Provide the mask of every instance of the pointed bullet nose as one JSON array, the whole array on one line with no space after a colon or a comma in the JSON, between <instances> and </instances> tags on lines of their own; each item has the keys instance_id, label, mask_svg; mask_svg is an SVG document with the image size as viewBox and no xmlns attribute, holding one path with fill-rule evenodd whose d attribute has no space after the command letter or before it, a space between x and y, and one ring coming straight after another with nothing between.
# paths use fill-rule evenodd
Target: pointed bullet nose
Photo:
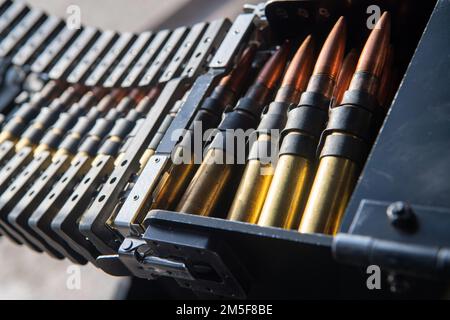
<instances>
[{"instance_id":1,"label":"pointed bullet nose","mask_svg":"<svg viewBox=\"0 0 450 320\"><path fill-rule=\"evenodd\" d=\"M390 37L391 24L391 14L387 11L385 12L384 12L382 16L381 16L374 29L377 30L386 30L386 36L389 37Z\"/></svg>"},{"instance_id":2,"label":"pointed bullet nose","mask_svg":"<svg viewBox=\"0 0 450 320\"><path fill-rule=\"evenodd\" d=\"M240 67L241 66L250 66L253 60L256 53L258 47L255 43L251 44L246 48L245 49L237 65Z\"/></svg>"},{"instance_id":3,"label":"pointed bullet nose","mask_svg":"<svg viewBox=\"0 0 450 320\"><path fill-rule=\"evenodd\" d=\"M328 75L331 79L336 79L340 70L345 50L346 42L346 23L344 17L340 17L329 34L322 48L318 58L314 69L313 74L323 74Z\"/></svg>"},{"instance_id":4,"label":"pointed bullet nose","mask_svg":"<svg viewBox=\"0 0 450 320\"><path fill-rule=\"evenodd\" d=\"M126 95L126 90L124 90L117 88L118 89L114 89L110 94L111 98L116 101L119 100Z\"/></svg>"},{"instance_id":5,"label":"pointed bullet nose","mask_svg":"<svg viewBox=\"0 0 450 320\"><path fill-rule=\"evenodd\" d=\"M333 107L338 105L340 103L345 92L348 88L351 82L354 72L355 72L357 63L358 63L359 53L357 49L352 49L347 55L344 60L336 83L335 90L333 94L334 100Z\"/></svg>"},{"instance_id":6,"label":"pointed bullet nose","mask_svg":"<svg viewBox=\"0 0 450 320\"><path fill-rule=\"evenodd\" d=\"M94 87L91 91L94 96L98 97L103 96L103 95L107 93L106 92L105 88L101 87Z\"/></svg>"},{"instance_id":7,"label":"pointed bullet nose","mask_svg":"<svg viewBox=\"0 0 450 320\"><path fill-rule=\"evenodd\" d=\"M247 80L248 72L249 71L256 52L257 48L256 44L252 44L246 48L242 54L239 60L234 67L230 73L221 80L220 85L222 86L226 86L232 91L236 93L240 92L246 80Z\"/></svg>"},{"instance_id":8,"label":"pointed bullet nose","mask_svg":"<svg viewBox=\"0 0 450 320\"><path fill-rule=\"evenodd\" d=\"M377 77L380 77L387 57L390 39L391 21L390 14L386 11L377 23L375 27L370 34L368 39L365 45L358 63L357 72L364 72L369 73Z\"/></svg>"},{"instance_id":9,"label":"pointed bullet nose","mask_svg":"<svg viewBox=\"0 0 450 320\"><path fill-rule=\"evenodd\" d=\"M287 40L272 56L265 64L263 68L259 74L256 82L263 85L269 89L273 89L277 84L284 70L287 60L289 52L290 43Z\"/></svg>"},{"instance_id":10,"label":"pointed bullet nose","mask_svg":"<svg viewBox=\"0 0 450 320\"><path fill-rule=\"evenodd\" d=\"M294 91L303 91L306 85L311 67L313 56L313 40L311 35L308 35L299 47L296 52L287 70L283 79L281 87L288 86L292 86Z\"/></svg>"},{"instance_id":11,"label":"pointed bullet nose","mask_svg":"<svg viewBox=\"0 0 450 320\"><path fill-rule=\"evenodd\" d=\"M378 100L381 106L386 107L388 103L389 98L389 94L393 85L393 81L392 80L393 76L393 72L394 48L391 46L389 46L387 55L382 74L380 81L380 84L378 92Z\"/></svg>"},{"instance_id":12,"label":"pointed bullet nose","mask_svg":"<svg viewBox=\"0 0 450 320\"><path fill-rule=\"evenodd\" d=\"M140 100L141 96L142 97L144 93L144 91L140 89L134 89L129 93L128 97L129 97L134 100Z\"/></svg>"}]
</instances>

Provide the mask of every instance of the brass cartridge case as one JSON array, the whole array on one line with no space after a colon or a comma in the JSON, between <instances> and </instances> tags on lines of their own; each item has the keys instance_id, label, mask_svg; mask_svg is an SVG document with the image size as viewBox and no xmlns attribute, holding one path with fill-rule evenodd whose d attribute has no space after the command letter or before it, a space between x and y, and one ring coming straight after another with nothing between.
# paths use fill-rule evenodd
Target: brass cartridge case
<instances>
[{"instance_id":1,"label":"brass cartridge case","mask_svg":"<svg viewBox=\"0 0 450 320\"><path fill-rule=\"evenodd\" d=\"M286 135L282 138L279 158L275 171L274 176L258 221L258 225L284 228L289 229L298 227L307 198L310 186L315 158L315 151L319 135L325 124L329 102L332 98L339 72L341 67L345 49L346 37L346 22L342 16L335 24L322 47L306 91L302 96L298 107L290 110L288 116L288 121L284 130ZM315 130L306 127L305 122L296 123L296 115L306 114L307 110L311 110L321 117L313 118L315 122ZM321 96L323 100L322 105L318 102L304 104L304 99L311 95ZM301 148L295 147L300 144ZM294 148L290 149L291 144Z\"/></svg>"},{"instance_id":2,"label":"brass cartridge case","mask_svg":"<svg viewBox=\"0 0 450 320\"><path fill-rule=\"evenodd\" d=\"M322 233L332 235L336 233L338 229L345 209L352 192L359 173L359 169L355 163L348 159L328 156L323 158L320 163L312 189L304 212L299 231L303 233ZM330 213L328 214L319 214L321 213Z\"/></svg>"},{"instance_id":3,"label":"brass cartridge case","mask_svg":"<svg viewBox=\"0 0 450 320\"><path fill-rule=\"evenodd\" d=\"M236 196L231 207L228 215L228 219L236 221L240 221L252 223L256 223L258 219L274 174L272 163L264 164L259 160L253 159L248 161L241 183L237 191ZM271 137L268 135L264 134L259 136L258 140L270 141Z\"/></svg>"},{"instance_id":4,"label":"brass cartridge case","mask_svg":"<svg viewBox=\"0 0 450 320\"><path fill-rule=\"evenodd\" d=\"M258 140L252 147L254 154L249 159L233 202L228 214L228 219L233 220L253 223L257 222L260 214L273 177L274 171L272 161L264 161L261 157L267 158L269 150L265 150L267 154L262 155L260 154L264 149L272 147L272 143L279 143L267 132L272 129L279 130L284 126L289 106L297 103L307 84L312 67L313 57L313 41L311 36L307 36L296 52L283 78L283 80L275 98L274 103L269 106L260 124L257 129L259 131ZM264 117L269 117L269 123L264 122ZM277 119L277 121L271 123L270 119Z\"/></svg>"},{"instance_id":5,"label":"brass cartridge case","mask_svg":"<svg viewBox=\"0 0 450 320\"><path fill-rule=\"evenodd\" d=\"M332 126L327 128L328 134L325 138L324 150L328 142L332 144L339 140L343 143L349 143L346 148L339 148L328 154L322 152L317 173L313 183L312 189L305 208L299 229L302 233L323 233L333 235L338 231L342 218L356 182L360 169L363 165L367 150L369 139L364 131L346 128L337 130ZM376 100L381 76L384 68L389 50L390 30L390 15L385 12L370 35L366 42L348 90L349 98L344 98L341 106L334 109L338 111L351 105L353 109L368 107L364 105L351 95L356 91ZM356 154L349 154L349 145ZM333 123L331 115L329 124ZM375 120L371 119L371 126Z\"/></svg>"},{"instance_id":6,"label":"brass cartridge case","mask_svg":"<svg viewBox=\"0 0 450 320\"><path fill-rule=\"evenodd\" d=\"M207 216L211 215L219 200L223 195L227 185L229 184L234 173L238 166L226 163L225 159L228 151L225 142L226 138L221 134L215 136L203 161L182 197L176 210L187 213L203 215ZM248 90L245 96L237 103L236 107L223 118L222 122L218 127L222 133L228 130L242 129L244 130L248 129L253 130L259 121L260 115L264 106L267 102L283 71L286 63L288 51L288 43L284 43L265 64L263 68L259 73L255 82Z\"/></svg>"},{"instance_id":7,"label":"brass cartridge case","mask_svg":"<svg viewBox=\"0 0 450 320\"><path fill-rule=\"evenodd\" d=\"M207 153L202 164L196 173L188 188L181 199L180 204L176 210L182 212L206 216L210 215L217 204L227 185L232 173L233 165L229 164L223 164L222 162L225 157L225 153L224 150L218 149L210 149Z\"/></svg>"},{"instance_id":8,"label":"brass cartridge case","mask_svg":"<svg viewBox=\"0 0 450 320\"><path fill-rule=\"evenodd\" d=\"M309 180L312 171L313 165L309 160L299 156L286 154L279 158L272 183L273 187L270 188L266 199L266 203L263 208L260 217L258 221L258 225L265 226L279 227L287 229L297 228L299 221L299 216L297 213L301 211L304 206L305 199L309 190ZM283 214L271 214L274 212L283 212Z\"/></svg>"}]
</instances>

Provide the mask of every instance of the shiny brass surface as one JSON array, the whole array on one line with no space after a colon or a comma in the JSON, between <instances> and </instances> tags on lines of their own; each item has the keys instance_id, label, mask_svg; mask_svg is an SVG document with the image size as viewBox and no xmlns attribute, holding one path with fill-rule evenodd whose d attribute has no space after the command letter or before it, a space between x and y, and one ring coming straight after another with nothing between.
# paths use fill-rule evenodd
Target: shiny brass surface
<instances>
[{"instance_id":1,"label":"shiny brass surface","mask_svg":"<svg viewBox=\"0 0 450 320\"><path fill-rule=\"evenodd\" d=\"M342 217L358 176L359 170L356 164L348 159L328 156L321 159L320 163L301 221L300 226L298 230L303 233L323 233L333 235L338 231Z\"/></svg>"},{"instance_id":2,"label":"shiny brass surface","mask_svg":"<svg viewBox=\"0 0 450 320\"><path fill-rule=\"evenodd\" d=\"M274 176L267 195L260 217L258 221L258 225L263 226L279 227L287 229L297 228L300 217L299 213L302 211L309 188L308 181L310 177L312 169L312 163L308 160L302 157L293 155L282 155L278 161Z\"/></svg>"},{"instance_id":3,"label":"shiny brass surface","mask_svg":"<svg viewBox=\"0 0 450 320\"><path fill-rule=\"evenodd\" d=\"M150 208L153 209L164 209L169 210L173 208L181 194L186 189L187 185L195 172L198 166L191 162L192 163L173 165L170 170L171 171L166 172L158 184L155 189L154 195L153 202Z\"/></svg>"},{"instance_id":4,"label":"shiny brass surface","mask_svg":"<svg viewBox=\"0 0 450 320\"><path fill-rule=\"evenodd\" d=\"M248 162L232 205L228 214L228 219L253 223L257 222L272 180L274 170L271 163L267 164L263 164L259 159L253 159ZM296 104L305 88L311 72L313 56L313 42L311 36L307 36L297 50L284 76L280 87L275 98L275 102L286 102ZM271 135L265 134L260 134L257 141L267 141L269 146L272 139ZM287 112L287 110L275 110L269 109L266 113L275 112Z\"/></svg>"},{"instance_id":5,"label":"shiny brass surface","mask_svg":"<svg viewBox=\"0 0 450 320\"><path fill-rule=\"evenodd\" d=\"M259 225L286 228L286 229L297 228L300 220L302 211L307 198L311 179L312 163L316 159L306 159L302 157L294 155L287 154L280 156L258 223ZM313 73L308 83L307 92L312 92L320 94L329 99L332 98L337 78L341 68L345 50L346 40L346 30L345 21L342 16L335 24L333 28L330 32L323 46L315 65ZM291 131L287 135L302 135L301 131Z\"/></svg>"},{"instance_id":6,"label":"shiny brass surface","mask_svg":"<svg viewBox=\"0 0 450 320\"><path fill-rule=\"evenodd\" d=\"M273 176L273 168L271 164L263 164L258 160L250 160L247 164L243 176L227 218L230 220L253 223L257 222L269 189Z\"/></svg>"},{"instance_id":7,"label":"shiny brass surface","mask_svg":"<svg viewBox=\"0 0 450 320\"><path fill-rule=\"evenodd\" d=\"M33 105L38 104L43 101L49 100L56 97L62 89L61 84L53 80L49 80L41 90L37 92L33 95L28 103ZM1 130L3 131L0 134L0 144L7 140L15 142L20 138L15 136L10 132ZM11 122L22 123L25 121L22 117L15 115L9 121ZM72 92L72 89L71 89L66 92Z\"/></svg>"},{"instance_id":8,"label":"shiny brass surface","mask_svg":"<svg viewBox=\"0 0 450 320\"><path fill-rule=\"evenodd\" d=\"M0 144L8 140L14 142L18 139L17 138L13 136L10 132L6 131L2 131L0 134Z\"/></svg>"},{"instance_id":9,"label":"shiny brass surface","mask_svg":"<svg viewBox=\"0 0 450 320\"><path fill-rule=\"evenodd\" d=\"M22 138L16 143L15 148L16 152L18 152L23 148L28 146L32 146L33 145L29 139L27 138Z\"/></svg>"},{"instance_id":10,"label":"shiny brass surface","mask_svg":"<svg viewBox=\"0 0 450 320\"><path fill-rule=\"evenodd\" d=\"M56 150L55 155L54 153L53 159L56 159L64 155L68 155L69 154L68 150L67 150L63 148L58 148L60 149Z\"/></svg>"},{"instance_id":11,"label":"shiny brass surface","mask_svg":"<svg viewBox=\"0 0 450 320\"><path fill-rule=\"evenodd\" d=\"M34 154L37 155L42 152L46 151L50 149L48 145L42 143L38 145L35 149Z\"/></svg>"},{"instance_id":12,"label":"shiny brass surface","mask_svg":"<svg viewBox=\"0 0 450 320\"><path fill-rule=\"evenodd\" d=\"M333 235L338 231L344 212L357 180L357 176L360 170L358 164L348 159L335 156L326 156L320 159L318 170L312 186L311 192L308 199L300 226L299 231L305 233L323 233ZM371 33L365 45L358 62L355 73L349 86L349 90L352 90L364 92L372 96L377 97L380 83L380 79L383 72L389 51L390 33L390 17L389 13L385 12ZM343 134L334 132L332 135Z\"/></svg>"},{"instance_id":13,"label":"shiny brass surface","mask_svg":"<svg viewBox=\"0 0 450 320\"><path fill-rule=\"evenodd\" d=\"M225 158L225 154L223 150L217 149L210 149L207 153L202 164L197 171L195 175L181 199L176 209L176 211L187 213L196 214L204 216L209 216L217 204L231 177L232 170L233 166L229 164L221 164Z\"/></svg>"},{"instance_id":14,"label":"shiny brass surface","mask_svg":"<svg viewBox=\"0 0 450 320\"><path fill-rule=\"evenodd\" d=\"M176 206L179 199L182 195L199 165L194 163L193 155L191 155L191 159L189 163L185 163L181 160L179 164L172 164L169 171L164 173L154 190L150 209L171 209ZM223 109L227 106L234 103L238 95L245 86L249 73L250 68L256 52L257 46L253 44L247 47L243 52L239 60L230 72L222 78L218 85L214 90L210 96L220 100L222 105L216 107ZM143 168L149 159L155 152L148 149L141 159L141 168ZM173 156L183 158L181 154L185 151L183 147L177 146ZM220 109L216 111L224 111Z\"/></svg>"},{"instance_id":15,"label":"shiny brass surface","mask_svg":"<svg viewBox=\"0 0 450 320\"><path fill-rule=\"evenodd\" d=\"M149 149L146 149L140 159L140 165L141 169L145 166L149 159L154 155L155 151L156 150L151 149L147 148ZM116 165L121 162L122 157L124 156L122 152L118 157L116 163Z\"/></svg>"},{"instance_id":16,"label":"shiny brass surface","mask_svg":"<svg viewBox=\"0 0 450 320\"><path fill-rule=\"evenodd\" d=\"M202 163L190 183L180 201L176 209L178 211L207 216L211 214L230 180L234 165L232 164L225 164L225 157L226 151L218 148L209 150L204 158ZM273 89L277 84L284 70L288 54L288 48L289 44L286 42L276 51L266 63L258 75L254 84L246 92L245 97L251 99L258 106L257 113L262 112L262 108L268 101ZM239 129L231 127L226 129ZM242 112L233 110L232 112Z\"/></svg>"}]
</instances>

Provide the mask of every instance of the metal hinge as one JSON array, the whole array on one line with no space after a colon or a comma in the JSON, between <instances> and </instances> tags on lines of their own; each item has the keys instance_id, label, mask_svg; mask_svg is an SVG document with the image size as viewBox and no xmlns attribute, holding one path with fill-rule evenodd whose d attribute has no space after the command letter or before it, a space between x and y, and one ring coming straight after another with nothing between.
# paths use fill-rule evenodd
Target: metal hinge
<instances>
[{"instance_id":1,"label":"metal hinge","mask_svg":"<svg viewBox=\"0 0 450 320\"><path fill-rule=\"evenodd\" d=\"M416 205L411 205L405 202L396 202L392 203L369 200L362 200L348 233L340 233L333 238L332 251L336 260L341 263L361 266L376 265L385 270L421 278L444 278L448 280L450 273L450 233L448 228L450 224L450 209Z\"/></svg>"},{"instance_id":2,"label":"metal hinge","mask_svg":"<svg viewBox=\"0 0 450 320\"><path fill-rule=\"evenodd\" d=\"M448 279L450 275L450 248L443 248L400 243L399 242L383 240L365 236L345 234L339 234L334 238L332 249L334 257L337 261L346 264L365 266L376 265L382 269L422 278L444 278Z\"/></svg>"}]
</instances>

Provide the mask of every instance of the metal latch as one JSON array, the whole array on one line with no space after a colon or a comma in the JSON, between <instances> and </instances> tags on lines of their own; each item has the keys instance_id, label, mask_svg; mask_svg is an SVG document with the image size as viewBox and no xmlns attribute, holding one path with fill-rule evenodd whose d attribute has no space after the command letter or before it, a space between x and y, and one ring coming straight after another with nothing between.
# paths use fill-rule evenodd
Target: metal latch
<instances>
[{"instance_id":1,"label":"metal latch","mask_svg":"<svg viewBox=\"0 0 450 320\"><path fill-rule=\"evenodd\" d=\"M150 225L142 238L130 237L126 238L119 249L119 256L121 260L134 275L146 279L153 279L163 276L174 278L180 286L198 292L203 292L213 296L218 296L234 298L245 298L245 292L242 279L246 273L232 253L224 244L207 234L190 230L172 230Z\"/></svg>"}]
</instances>

